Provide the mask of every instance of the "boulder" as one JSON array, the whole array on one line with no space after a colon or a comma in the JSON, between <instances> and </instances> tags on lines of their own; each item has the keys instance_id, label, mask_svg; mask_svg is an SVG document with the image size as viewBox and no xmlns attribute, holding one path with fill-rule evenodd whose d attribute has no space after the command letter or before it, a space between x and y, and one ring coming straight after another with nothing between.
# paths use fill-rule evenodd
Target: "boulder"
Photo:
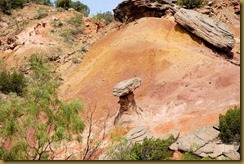
<instances>
[{"instance_id":1,"label":"boulder","mask_svg":"<svg viewBox=\"0 0 244 164\"><path fill-rule=\"evenodd\" d=\"M235 149L233 145L220 144L216 144L214 147L213 151L214 152L208 155L212 158L215 158L221 155L225 152L234 151L234 149Z\"/></svg>"},{"instance_id":2,"label":"boulder","mask_svg":"<svg viewBox=\"0 0 244 164\"><path fill-rule=\"evenodd\" d=\"M240 160L240 154L237 152L233 150L231 150L227 152L223 152L224 155L233 160Z\"/></svg>"},{"instance_id":3,"label":"boulder","mask_svg":"<svg viewBox=\"0 0 244 164\"><path fill-rule=\"evenodd\" d=\"M211 141L217 138L219 134L219 131L216 130L210 126L211 127L203 127L191 133L181 137L177 140L178 145L178 149L184 151L191 151L195 152L202 153L200 150L199 152L196 150L199 150L201 148L205 149L207 148L202 148Z\"/></svg>"},{"instance_id":4,"label":"boulder","mask_svg":"<svg viewBox=\"0 0 244 164\"><path fill-rule=\"evenodd\" d=\"M189 152L189 151L201 157L208 157L221 159L217 157L223 156L227 157L231 159L237 160L239 159L238 152L237 152L239 148L237 143L229 144L225 144L218 138L219 132L219 131L210 126L208 127L203 127L194 131L193 132L181 137L174 143L169 147L172 150L178 150L185 151Z\"/></svg>"},{"instance_id":5,"label":"boulder","mask_svg":"<svg viewBox=\"0 0 244 164\"><path fill-rule=\"evenodd\" d=\"M136 127L132 129L126 134L126 137L128 140L129 141L132 143L138 142L142 142L144 138L152 139L154 138L152 134L147 131L145 127Z\"/></svg>"},{"instance_id":6,"label":"boulder","mask_svg":"<svg viewBox=\"0 0 244 164\"><path fill-rule=\"evenodd\" d=\"M141 85L141 80L142 82L141 78L137 77L133 78L132 78L118 83L113 89L113 95L119 97L129 94L131 92L132 92Z\"/></svg>"},{"instance_id":7,"label":"boulder","mask_svg":"<svg viewBox=\"0 0 244 164\"><path fill-rule=\"evenodd\" d=\"M176 22L192 33L196 35L212 45L218 49L227 52L229 52L233 49L234 45L234 36L232 32L230 31L228 26L224 23L220 21L211 18L198 12L193 10L189 10L181 8L175 13L174 17Z\"/></svg>"},{"instance_id":8,"label":"boulder","mask_svg":"<svg viewBox=\"0 0 244 164\"><path fill-rule=\"evenodd\" d=\"M145 17L160 17L165 15L166 14L165 12L170 9L173 11L174 11L172 7L173 6L172 0L126 0L122 2L113 10L115 20L119 21L123 23L128 23L140 18Z\"/></svg>"}]
</instances>

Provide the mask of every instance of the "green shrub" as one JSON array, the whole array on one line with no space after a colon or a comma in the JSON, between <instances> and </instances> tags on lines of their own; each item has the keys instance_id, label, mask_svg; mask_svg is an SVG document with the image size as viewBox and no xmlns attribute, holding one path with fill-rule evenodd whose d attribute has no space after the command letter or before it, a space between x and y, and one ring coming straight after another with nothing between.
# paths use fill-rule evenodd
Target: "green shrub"
<instances>
[{"instance_id":1,"label":"green shrub","mask_svg":"<svg viewBox=\"0 0 244 164\"><path fill-rule=\"evenodd\" d=\"M105 21L106 26L107 25L113 21L114 17L112 13L113 12L108 11L103 13L98 13L93 17L101 21Z\"/></svg>"},{"instance_id":2,"label":"green shrub","mask_svg":"<svg viewBox=\"0 0 244 164\"><path fill-rule=\"evenodd\" d=\"M172 155L173 155L173 151L169 149L169 146L175 141L173 137L173 135L166 140L156 139L156 140L145 138L142 143L136 143L131 146L129 145L125 142L120 143L120 146L117 146L115 151L114 149L113 153L112 158L116 160L169 160Z\"/></svg>"},{"instance_id":3,"label":"green shrub","mask_svg":"<svg viewBox=\"0 0 244 164\"><path fill-rule=\"evenodd\" d=\"M181 160L200 160L201 158L196 155L195 155L190 152L186 152L184 153L183 154L183 158L182 156Z\"/></svg>"},{"instance_id":4,"label":"green shrub","mask_svg":"<svg viewBox=\"0 0 244 164\"><path fill-rule=\"evenodd\" d=\"M231 142L240 142L240 138L241 122L240 111L240 107L233 107L235 108L230 108L225 115L220 114L219 116L219 120L220 136L221 140L226 143Z\"/></svg>"},{"instance_id":5,"label":"green shrub","mask_svg":"<svg viewBox=\"0 0 244 164\"><path fill-rule=\"evenodd\" d=\"M143 143L135 143L132 147L129 160L169 160L172 155L173 155L173 151L170 150L169 147L174 142L174 138L172 136L166 140L157 139L155 140L150 139L146 138L143 141Z\"/></svg>"},{"instance_id":6,"label":"green shrub","mask_svg":"<svg viewBox=\"0 0 244 164\"><path fill-rule=\"evenodd\" d=\"M73 26L77 28L81 28L79 27L84 24L82 15L80 14L74 14L76 15L72 17L67 20L67 24L68 23Z\"/></svg>"},{"instance_id":7,"label":"green shrub","mask_svg":"<svg viewBox=\"0 0 244 164\"><path fill-rule=\"evenodd\" d=\"M70 8L71 8L72 1L70 0L57 0L55 1L56 7L58 7L62 8L66 10Z\"/></svg>"},{"instance_id":8,"label":"green shrub","mask_svg":"<svg viewBox=\"0 0 244 164\"><path fill-rule=\"evenodd\" d=\"M87 17L89 15L90 11L89 7L88 6L84 4L79 1L75 1L77 2L72 2L71 5L72 8L77 11L83 14L85 14L83 15Z\"/></svg>"},{"instance_id":9,"label":"green shrub","mask_svg":"<svg viewBox=\"0 0 244 164\"><path fill-rule=\"evenodd\" d=\"M47 15L48 17L48 10L45 8L41 7L37 9L37 15L33 18L37 19L41 19L46 17Z\"/></svg>"},{"instance_id":10,"label":"green shrub","mask_svg":"<svg viewBox=\"0 0 244 164\"><path fill-rule=\"evenodd\" d=\"M84 4L79 1L73 2L70 0L57 0L55 1L56 7L66 9L64 10L69 10L67 9L72 8L77 11L83 14L85 15L83 16L88 16L90 12L90 10L88 6Z\"/></svg>"},{"instance_id":11,"label":"green shrub","mask_svg":"<svg viewBox=\"0 0 244 164\"><path fill-rule=\"evenodd\" d=\"M0 74L0 91L6 94L11 93L9 92L14 92L18 94L18 95L22 95L22 93L23 93L27 83L26 79L23 73L16 71L18 70L13 70L12 72L8 71L5 68Z\"/></svg>"},{"instance_id":12,"label":"green shrub","mask_svg":"<svg viewBox=\"0 0 244 164\"><path fill-rule=\"evenodd\" d=\"M182 6L188 9L198 8L204 5L205 4L205 0L179 0L177 1L178 5Z\"/></svg>"},{"instance_id":13,"label":"green shrub","mask_svg":"<svg viewBox=\"0 0 244 164\"><path fill-rule=\"evenodd\" d=\"M63 23L60 21L52 21L52 23L51 23L55 28L59 28L63 26Z\"/></svg>"},{"instance_id":14,"label":"green shrub","mask_svg":"<svg viewBox=\"0 0 244 164\"><path fill-rule=\"evenodd\" d=\"M65 29L61 31L60 36L64 38L64 41L68 43L72 43L73 42L73 38L75 34L74 31L75 30L69 29Z\"/></svg>"},{"instance_id":15,"label":"green shrub","mask_svg":"<svg viewBox=\"0 0 244 164\"><path fill-rule=\"evenodd\" d=\"M23 8L23 5L27 2L24 0L0 0L0 11L1 11L6 14L10 14L10 10L12 9Z\"/></svg>"},{"instance_id":16,"label":"green shrub","mask_svg":"<svg viewBox=\"0 0 244 164\"><path fill-rule=\"evenodd\" d=\"M49 0L29 0L29 2L31 2L42 5L53 6L53 3Z\"/></svg>"}]
</instances>

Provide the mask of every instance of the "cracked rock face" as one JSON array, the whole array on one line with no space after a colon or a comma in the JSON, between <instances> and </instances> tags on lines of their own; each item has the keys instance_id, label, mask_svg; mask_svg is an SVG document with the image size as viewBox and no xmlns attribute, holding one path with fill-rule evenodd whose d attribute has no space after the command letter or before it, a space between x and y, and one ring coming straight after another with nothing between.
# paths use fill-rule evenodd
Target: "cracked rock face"
<instances>
[{"instance_id":1,"label":"cracked rock face","mask_svg":"<svg viewBox=\"0 0 244 164\"><path fill-rule=\"evenodd\" d=\"M134 95L133 91L141 85L141 78L135 77L121 82L116 85L113 90L113 94L118 97L119 97L119 100L120 108L115 118L114 123L115 125L119 124L121 125L126 123L127 124L132 123L134 119L140 115L141 110L138 108L134 99Z\"/></svg>"},{"instance_id":2,"label":"cracked rock face","mask_svg":"<svg viewBox=\"0 0 244 164\"><path fill-rule=\"evenodd\" d=\"M174 16L176 22L192 33L206 41L218 49L222 50L223 51L229 52L233 49L234 45L235 42L233 33L230 30L228 26L224 23L211 18L196 11L184 9L182 8L178 10Z\"/></svg>"},{"instance_id":3,"label":"cracked rock face","mask_svg":"<svg viewBox=\"0 0 244 164\"><path fill-rule=\"evenodd\" d=\"M240 156L238 152L237 153L239 146L237 145L229 144L225 144L221 142L218 138L220 132L216 130L212 127L203 127L191 133L181 137L173 144L170 147L170 149L175 150L190 151L197 155L202 157L206 157L208 156L212 158L217 158L223 155L224 155L234 160L238 160Z\"/></svg>"},{"instance_id":4,"label":"cracked rock face","mask_svg":"<svg viewBox=\"0 0 244 164\"><path fill-rule=\"evenodd\" d=\"M173 5L171 0L165 1L167 0L126 0L122 2L113 10L114 12L114 14L115 20L119 21L123 23L128 23L140 18L145 17L160 17L166 15L166 11L170 9L171 5L172 7Z\"/></svg>"}]
</instances>

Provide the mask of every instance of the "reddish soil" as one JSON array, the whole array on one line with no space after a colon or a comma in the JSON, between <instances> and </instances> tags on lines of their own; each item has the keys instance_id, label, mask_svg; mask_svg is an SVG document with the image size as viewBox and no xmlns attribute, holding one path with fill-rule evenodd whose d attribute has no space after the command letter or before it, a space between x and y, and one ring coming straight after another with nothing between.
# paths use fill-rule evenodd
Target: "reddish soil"
<instances>
[{"instance_id":1,"label":"reddish soil","mask_svg":"<svg viewBox=\"0 0 244 164\"><path fill-rule=\"evenodd\" d=\"M80 98L87 104L97 104L96 118L98 119L103 117L108 109L114 116L119 107L117 103L119 99L112 95L112 88L119 82L126 79L137 76L143 79L141 87L135 91L135 98L137 105L144 110L144 117L140 120L135 120L134 126L142 125L148 127L149 130L156 134L169 131L171 129L178 129L183 134L206 125L213 125L217 123L219 113L225 112L229 107L240 104L240 67L233 65L207 47L197 38L191 35L179 26L173 20L162 18L143 18L135 22L129 24L119 30L113 32L95 44L81 63L79 67L69 76L65 80L60 90L60 96L62 99L69 100L76 98Z\"/></svg>"}]
</instances>

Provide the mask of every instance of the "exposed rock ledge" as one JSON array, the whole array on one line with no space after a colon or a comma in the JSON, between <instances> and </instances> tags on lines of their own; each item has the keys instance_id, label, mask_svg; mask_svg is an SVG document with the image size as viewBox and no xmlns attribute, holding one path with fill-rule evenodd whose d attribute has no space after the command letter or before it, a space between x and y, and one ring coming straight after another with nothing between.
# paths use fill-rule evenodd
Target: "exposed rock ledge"
<instances>
[{"instance_id":1,"label":"exposed rock ledge","mask_svg":"<svg viewBox=\"0 0 244 164\"><path fill-rule=\"evenodd\" d=\"M113 10L114 12L115 21L116 20L125 23L131 22L137 19L144 17L161 17L165 15L167 10L172 9L173 3L169 1L172 1L170 0L126 0L122 2Z\"/></svg>"},{"instance_id":2,"label":"exposed rock ledge","mask_svg":"<svg viewBox=\"0 0 244 164\"><path fill-rule=\"evenodd\" d=\"M224 23L220 21L211 18L196 11L184 9L182 8L175 13L174 17L176 22L192 33L203 39L217 48L224 51L228 52L232 50L233 49L235 40L234 41L234 36L230 31L228 26Z\"/></svg>"}]
</instances>

